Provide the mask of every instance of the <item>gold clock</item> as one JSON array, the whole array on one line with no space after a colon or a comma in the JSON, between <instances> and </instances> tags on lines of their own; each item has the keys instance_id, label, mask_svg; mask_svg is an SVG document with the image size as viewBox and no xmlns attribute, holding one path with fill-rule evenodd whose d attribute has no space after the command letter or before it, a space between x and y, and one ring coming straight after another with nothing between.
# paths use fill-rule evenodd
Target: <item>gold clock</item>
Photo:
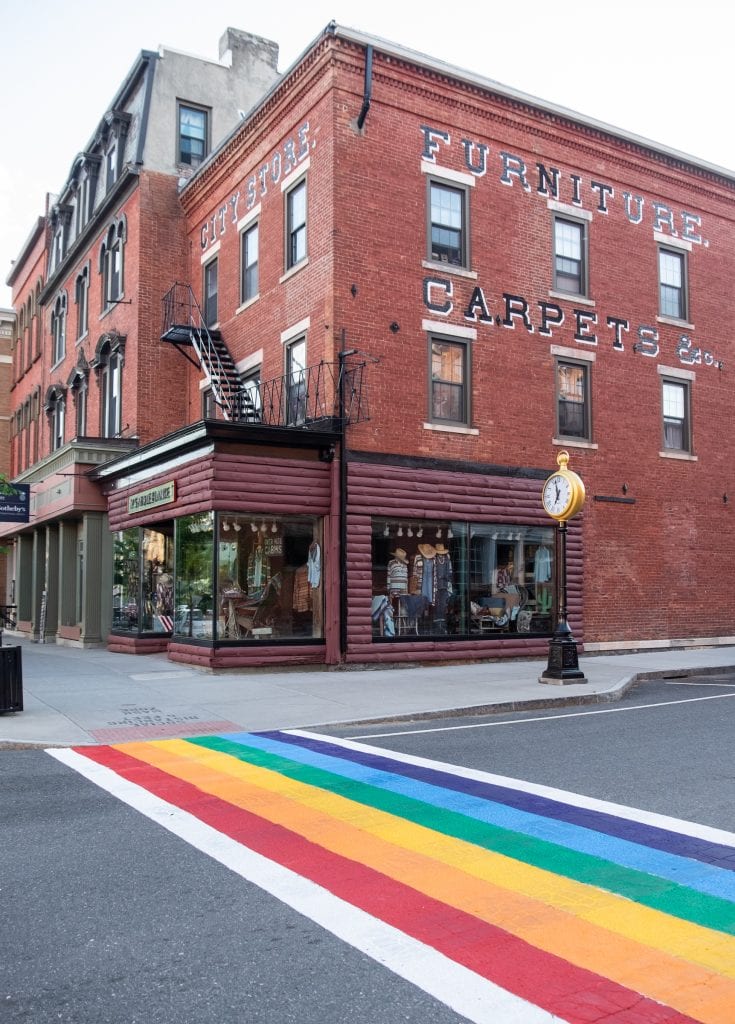
<instances>
[{"instance_id":1,"label":"gold clock","mask_svg":"<svg viewBox=\"0 0 735 1024\"><path fill-rule=\"evenodd\" d=\"M543 486L542 497L543 506L548 515L559 521L567 521L580 512L585 502L585 489L583 481L576 473L568 469L569 453L563 450L557 455L558 470L548 477Z\"/></svg>"}]
</instances>

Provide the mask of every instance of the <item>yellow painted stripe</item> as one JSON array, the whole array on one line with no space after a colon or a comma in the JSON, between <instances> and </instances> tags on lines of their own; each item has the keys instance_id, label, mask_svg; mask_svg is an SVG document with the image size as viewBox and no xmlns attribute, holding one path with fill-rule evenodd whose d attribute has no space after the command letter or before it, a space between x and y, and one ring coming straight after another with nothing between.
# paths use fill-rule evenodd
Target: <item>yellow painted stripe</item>
<instances>
[{"instance_id":1,"label":"yellow painted stripe","mask_svg":"<svg viewBox=\"0 0 735 1024\"><path fill-rule=\"evenodd\" d=\"M160 741L120 746L125 753L185 781L210 794L285 827L335 853L364 864L434 898L498 926L541 949L662 1002L707 1024L731 1024L735 995L735 957L732 939L579 883L575 883L396 818L210 750L180 741Z\"/></svg>"}]
</instances>

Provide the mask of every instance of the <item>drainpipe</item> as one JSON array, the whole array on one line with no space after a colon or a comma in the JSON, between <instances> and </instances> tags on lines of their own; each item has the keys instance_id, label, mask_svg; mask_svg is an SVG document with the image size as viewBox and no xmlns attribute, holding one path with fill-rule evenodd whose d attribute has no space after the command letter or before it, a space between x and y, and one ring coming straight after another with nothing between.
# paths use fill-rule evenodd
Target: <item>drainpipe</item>
<instances>
[{"instance_id":1,"label":"drainpipe","mask_svg":"<svg viewBox=\"0 0 735 1024\"><path fill-rule=\"evenodd\" d=\"M348 609L347 592L347 460L345 410L345 364L348 357L356 354L357 350L344 348L345 340L345 328L341 333L341 349L338 354L339 364L339 406L340 438L339 495L339 533L340 567L340 654L343 661L347 652L347 613Z\"/></svg>"},{"instance_id":2,"label":"drainpipe","mask_svg":"<svg viewBox=\"0 0 735 1024\"><path fill-rule=\"evenodd\" d=\"M362 130L371 103L372 83L373 45L367 45L366 50L365 75L363 103L357 119L357 125L358 129Z\"/></svg>"}]
</instances>

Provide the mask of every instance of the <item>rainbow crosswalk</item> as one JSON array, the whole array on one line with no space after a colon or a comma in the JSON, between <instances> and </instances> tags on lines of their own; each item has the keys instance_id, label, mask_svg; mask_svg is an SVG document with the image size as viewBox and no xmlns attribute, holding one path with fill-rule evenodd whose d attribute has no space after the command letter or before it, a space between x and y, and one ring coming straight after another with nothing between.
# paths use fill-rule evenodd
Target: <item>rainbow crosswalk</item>
<instances>
[{"instance_id":1,"label":"rainbow crosswalk","mask_svg":"<svg viewBox=\"0 0 735 1024\"><path fill-rule=\"evenodd\" d=\"M297 731L233 734L48 751L64 762L472 1020L489 1024L534 1024L544 1022L638 1024L732 1024L735 1020L735 835L360 744Z\"/></svg>"}]
</instances>

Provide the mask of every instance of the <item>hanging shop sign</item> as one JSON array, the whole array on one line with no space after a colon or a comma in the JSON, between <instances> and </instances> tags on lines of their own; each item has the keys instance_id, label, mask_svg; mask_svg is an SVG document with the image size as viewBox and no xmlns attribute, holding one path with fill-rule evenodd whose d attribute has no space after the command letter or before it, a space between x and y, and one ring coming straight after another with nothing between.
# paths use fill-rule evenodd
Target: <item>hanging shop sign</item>
<instances>
[{"instance_id":1,"label":"hanging shop sign","mask_svg":"<svg viewBox=\"0 0 735 1024\"><path fill-rule=\"evenodd\" d=\"M23 484L2 484L0 488L0 522L8 522L25 523L29 522L30 502L30 486Z\"/></svg>"},{"instance_id":2,"label":"hanging shop sign","mask_svg":"<svg viewBox=\"0 0 735 1024\"><path fill-rule=\"evenodd\" d=\"M128 513L133 514L171 503L175 501L175 482L171 481L128 497Z\"/></svg>"}]
</instances>

